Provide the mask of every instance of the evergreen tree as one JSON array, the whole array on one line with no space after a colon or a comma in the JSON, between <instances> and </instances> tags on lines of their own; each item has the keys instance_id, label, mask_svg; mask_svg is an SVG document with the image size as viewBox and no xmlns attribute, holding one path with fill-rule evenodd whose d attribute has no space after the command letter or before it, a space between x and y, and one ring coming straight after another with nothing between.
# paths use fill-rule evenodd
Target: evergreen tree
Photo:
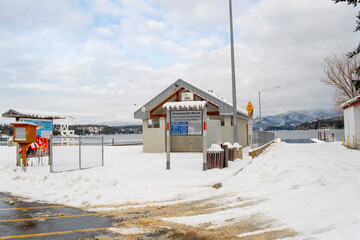
<instances>
[{"instance_id":1,"label":"evergreen tree","mask_svg":"<svg viewBox=\"0 0 360 240\"><path fill-rule=\"evenodd\" d=\"M335 2L335 4L341 2L345 2L349 5L353 5L355 8L360 2L360 0L331 0ZM360 43L359 43L355 50L347 54L350 58L360 53ZM357 16L357 22L356 20L357 25L355 29L355 31L360 31L360 11Z\"/></svg>"}]
</instances>

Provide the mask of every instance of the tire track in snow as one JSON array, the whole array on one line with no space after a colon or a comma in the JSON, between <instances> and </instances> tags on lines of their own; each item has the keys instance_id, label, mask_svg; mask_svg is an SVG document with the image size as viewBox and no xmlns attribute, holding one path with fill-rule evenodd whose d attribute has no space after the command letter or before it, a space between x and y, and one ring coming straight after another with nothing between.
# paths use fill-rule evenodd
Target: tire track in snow
<instances>
[{"instance_id":1,"label":"tire track in snow","mask_svg":"<svg viewBox=\"0 0 360 240\"><path fill-rule=\"evenodd\" d=\"M245 239L279 239L289 237L293 237L298 234L291 229L286 227L273 229L278 226L277 221L264 215L251 213L247 217L235 218L231 215L220 224L212 221L213 220L206 221L207 216L219 215L220 219L223 214L244 209L250 208L259 202L247 199L243 199L231 194L221 194L211 197L194 201L175 202L160 206L153 203L146 206L132 205L124 206L121 210L102 213L113 218L114 223L113 232L105 236L106 239L130 239L134 238L145 239L240 239L242 234L247 234L252 233ZM183 219L190 218L195 218L205 219L204 223L196 224L192 224L191 221L183 223L172 220L175 218Z\"/></svg>"}]
</instances>

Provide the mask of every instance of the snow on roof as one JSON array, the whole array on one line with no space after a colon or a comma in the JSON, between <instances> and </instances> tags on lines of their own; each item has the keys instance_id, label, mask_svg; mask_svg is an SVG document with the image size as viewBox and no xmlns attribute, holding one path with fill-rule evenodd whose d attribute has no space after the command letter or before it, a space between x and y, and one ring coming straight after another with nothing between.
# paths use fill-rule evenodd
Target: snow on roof
<instances>
[{"instance_id":1,"label":"snow on roof","mask_svg":"<svg viewBox=\"0 0 360 240\"><path fill-rule=\"evenodd\" d=\"M233 110L232 104L220 97L216 95L211 91L205 91L188 83L181 79L179 79L176 81L167 88L160 93L144 105L135 112L134 113L134 117L137 119L147 119L149 111L162 104L164 100L169 98L173 94L180 91L182 89L184 89L194 93L194 95L200 97L201 99L213 104L218 107L219 111L219 115L228 115L232 114ZM248 112L240 108L237 108L238 117L245 119L249 118Z\"/></svg>"},{"instance_id":2,"label":"snow on roof","mask_svg":"<svg viewBox=\"0 0 360 240\"><path fill-rule=\"evenodd\" d=\"M358 96L354 98L347 101L340 106L343 108L355 102L360 100L360 96Z\"/></svg>"},{"instance_id":3,"label":"snow on roof","mask_svg":"<svg viewBox=\"0 0 360 240\"><path fill-rule=\"evenodd\" d=\"M231 103L226 99L220 96L219 96L212 91L214 90L209 90L207 93L216 98L232 106L232 103ZM247 110L237 107L237 112L242 114L246 116L249 116Z\"/></svg>"},{"instance_id":4,"label":"snow on roof","mask_svg":"<svg viewBox=\"0 0 360 240\"><path fill-rule=\"evenodd\" d=\"M189 108L203 109L206 105L207 102L205 101L185 101L181 102L168 102L163 105L163 108L167 110L180 109L191 109Z\"/></svg>"},{"instance_id":5,"label":"snow on roof","mask_svg":"<svg viewBox=\"0 0 360 240\"><path fill-rule=\"evenodd\" d=\"M63 119L66 117L56 113L33 113L24 111L20 112L11 109L6 112L2 114L2 117L13 118L25 118L44 119Z\"/></svg>"},{"instance_id":6,"label":"snow on roof","mask_svg":"<svg viewBox=\"0 0 360 240\"><path fill-rule=\"evenodd\" d=\"M11 125L27 125L39 127L39 125L38 124L23 122L14 122L16 123L11 123Z\"/></svg>"}]
</instances>

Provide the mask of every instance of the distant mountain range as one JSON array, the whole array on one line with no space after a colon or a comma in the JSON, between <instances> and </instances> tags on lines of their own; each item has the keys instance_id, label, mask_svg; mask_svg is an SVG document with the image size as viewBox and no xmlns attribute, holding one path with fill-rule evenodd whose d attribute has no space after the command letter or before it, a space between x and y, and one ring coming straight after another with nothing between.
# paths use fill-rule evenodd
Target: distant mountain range
<instances>
[{"instance_id":1,"label":"distant mountain range","mask_svg":"<svg viewBox=\"0 0 360 240\"><path fill-rule=\"evenodd\" d=\"M266 116L262 117L262 126L264 130L292 130L298 125L305 122L310 122L321 119L326 119L338 117L342 114L341 113L331 109L326 110L322 109L321 110L313 110L291 111L271 116ZM260 125L260 118L256 118L253 122L254 129L259 129Z\"/></svg>"},{"instance_id":2,"label":"distant mountain range","mask_svg":"<svg viewBox=\"0 0 360 240\"><path fill-rule=\"evenodd\" d=\"M314 109L316 110L311 110L291 111L283 113L277 115L267 116L262 117L262 126L264 130L291 130L300 124L307 122L311 122L313 121L334 118L341 116L341 113L336 111L332 109ZM117 126L142 125L141 121L110 121L98 123L98 125ZM253 122L253 126L255 130L259 129L260 123L260 119L258 116Z\"/></svg>"}]
</instances>

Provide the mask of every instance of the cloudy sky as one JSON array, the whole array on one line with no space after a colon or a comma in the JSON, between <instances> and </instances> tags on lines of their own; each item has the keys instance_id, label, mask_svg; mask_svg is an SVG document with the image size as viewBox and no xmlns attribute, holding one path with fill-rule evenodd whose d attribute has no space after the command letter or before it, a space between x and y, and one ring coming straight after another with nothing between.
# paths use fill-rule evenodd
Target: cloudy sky
<instances>
[{"instance_id":1,"label":"cloudy sky","mask_svg":"<svg viewBox=\"0 0 360 240\"><path fill-rule=\"evenodd\" d=\"M179 78L205 90L212 89L218 95L232 101L229 34L229 12L227 0L59 0L0 0L0 114L11 108L20 111L40 113L57 113L75 116L78 122L91 123L115 121L125 123L134 122L132 113ZM293 110L332 108L333 89L321 84L320 80L323 75L324 60L326 56L340 55L354 49L359 40L359 33L354 33L357 8L343 4L335 4L330 0L233 0L237 98L237 105L245 109L248 101L253 102L255 114L258 114L258 90L269 89L261 94L263 115L271 115ZM279 84L282 88L270 89ZM2 118L0 122L11 122Z\"/></svg>"}]
</instances>

